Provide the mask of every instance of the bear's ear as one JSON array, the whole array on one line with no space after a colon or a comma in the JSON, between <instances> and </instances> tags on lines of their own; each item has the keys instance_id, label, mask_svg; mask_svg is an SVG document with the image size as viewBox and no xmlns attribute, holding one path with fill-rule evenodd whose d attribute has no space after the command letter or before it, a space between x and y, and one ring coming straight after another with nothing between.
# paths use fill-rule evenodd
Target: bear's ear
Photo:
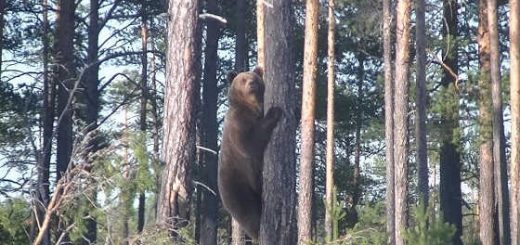
<instances>
[{"instance_id":1,"label":"bear's ear","mask_svg":"<svg viewBox=\"0 0 520 245\"><path fill-rule=\"evenodd\" d=\"M227 79L229 83L232 83L234 79L238 74L236 71L232 71L227 74Z\"/></svg>"},{"instance_id":2,"label":"bear's ear","mask_svg":"<svg viewBox=\"0 0 520 245\"><path fill-rule=\"evenodd\" d=\"M253 71L255 73L261 78L263 78L264 73L264 69L260 66L257 66Z\"/></svg>"}]
</instances>

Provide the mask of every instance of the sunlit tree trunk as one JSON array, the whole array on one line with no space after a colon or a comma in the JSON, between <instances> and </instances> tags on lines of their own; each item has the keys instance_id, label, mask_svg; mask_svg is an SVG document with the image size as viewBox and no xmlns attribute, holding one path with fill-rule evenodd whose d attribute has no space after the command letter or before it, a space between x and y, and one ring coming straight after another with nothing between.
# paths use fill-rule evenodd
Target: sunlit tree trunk
<instances>
[{"instance_id":1,"label":"sunlit tree trunk","mask_svg":"<svg viewBox=\"0 0 520 245\"><path fill-rule=\"evenodd\" d=\"M292 17L293 11L290 0L275 0L271 2L274 6L265 9L265 73L264 78L266 85L264 107L269 108L273 106L279 106L283 111L283 116L274 131L264 156L263 189L263 201L260 236L259 240L260 244L282 244L291 245L296 243L296 221L295 217L296 197L295 191L296 187L296 129L297 123L295 115L296 105L294 99L296 95L294 78L295 66L293 55L293 26L294 21Z\"/></svg>"},{"instance_id":2,"label":"sunlit tree trunk","mask_svg":"<svg viewBox=\"0 0 520 245\"><path fill-rule=\"evenodd\" d=\"M491 89L490 66L490 53L487 11L486 0L481 0L479 3L479 21L478 32L479 54L480 71L479 86L479 123L480 145L480 157L479 161L480 167L480 175L479 179L480 185L479 212L480 234L480 238L483 244L493 244L494 206L494 191L493 170L494 166L493 153L492 128L492 106Z\"/></svg>"},{"instance_id":3,"label":"sunlit tree trunk","mask_svg":"<svg viewBox=\"0 0 520 245\"><path fill-rule=\"evenodd\" d=\"M409 51L410 29L410 18L411 4L409 0L398 0L397 4L396 35L395 84L395 92L400 96L395 96L394 129L395 185L395 240L397 245L404 245L404 236L403 231L407 226L408 208L407 204L408 190L408 117L408 97L409 75Z\"/></svg>"},{"instance_id":4,"label":"sunlit tree trunk","mask_svg":"<svg viewBox=\"0 0 520 245\"><path fill-rule=\"evenodd\" d=\"M395 192L394 153L394 122L393 118L394 114L394 83L392 73L391 42L391 25L392 21L391 8L391 0L383 0L383 26L384 74L385 86L384 84L385 116L385 143L386 147L385 151L386 163L386 226L388 237L388 244L393 245L395 244L395 220L394 216L395 204Z\"/></svg>"},{"instance_id":5,"label":"sunlit tree trunk","mask_svg":"<svg viewBox=\"0 0 520 245\"><path fill-rule=\"evenodd\" d=\"M334 70L335 66L335 33L334 0L328 0L328 41L327 48L328 46L327 69L327 81L327 135L326 158L326 205L330 207L332 205L334 181L334 145L334 100L335 78ZM325 216L325 224L326 240L331 241L333 233L332 220L330 210L326 209Z\"/></svg>"},{"instance_id":6,"label":"sunlit tree trunk","mask_svg":"<svg viewBox=\"0 0 520 245\"><path fill-rule=\"evenodd\" d=\"M263 67L265 67L265 17L265 11L264 0L256 0L256 4L257 8L256 10L257 30L257 65Z\"/></svg>"},{"instance_id":7,"label":"sunlit tree trunk","mask_svg":"<svg viewBox=\"0 0 520 245\"><path fill-rule=\"evenodd\" d=\"M511 191L511 240L513 245L520 245L520 23L519 19L520 15L520 4L518 0L510 0L510 27L509 31L510 37L510 65L511 69L510 73L511 115Z\"/></svg>"},{"instance_id":8,"label":"sunlit tree trunk","mask_svg":"<svg viewBox=\"0 0 520 245\"><path fill-rule=\"evenodd\" d=\"M425 0L418 0L415 5L416 9L416 55L417 59L416 70L416 141L418 168L418 185L420 196L426 208L429 199L428 180L427 135L426 121L427 119L427 109L426 105L427 101L426 80L426 38L425 15Z\"/></svg>"},{"instance_id":9,"label":"sunlit tree trunk","mask_svg":"<svg viewBox=\"0 0 520 245\"><path fill-rule=\"evenodd\" d=\"M312 240L311 229L312 205L313 190L312 186L313 178L314 149L315 115L316 74L316 70L318 42L317 37L318 27L319 5L318 0L306 0L305 30L303 80L302 107L301 128L302 136L300 164L298 206L298 244L303 244Z\"/></svg>"},{"instance_id":10,"label":"sunlit tree trunk","mask_svg":"<svg viewBox=\"0 0 520 245\"><path fill-rule=\"evenodd\" d=\"M164 129L163 154L165 164L163 172L158 204L157 223L162 228L179 228L186 224L190 216L189 212L191 192L191 164L195 158L195 118L194 111L195 99L196 57L196 37L198 6L198 1L188 0L175 1L170 0L168 6L169 20L167 30L167 55L164 112L164 117L163 121Z\"/></svg>"},{"instance_id":11,"label":"sunlit tree trunk","mask_svg":"<svg viewBox=\"0 0 520 245\"><path fill-rule=\"evenodd\" d=\"M490 65L491 89L493 109L493 148L494 170L495 196L495 202L497 206L497 216L496 218L499 244L510 244L509 197L505 143L503 115L501 83L500 60L500 55L497 16L497 0L487 0L487 8L488 26L490 42Z\"/></svg>"}]
</instances>

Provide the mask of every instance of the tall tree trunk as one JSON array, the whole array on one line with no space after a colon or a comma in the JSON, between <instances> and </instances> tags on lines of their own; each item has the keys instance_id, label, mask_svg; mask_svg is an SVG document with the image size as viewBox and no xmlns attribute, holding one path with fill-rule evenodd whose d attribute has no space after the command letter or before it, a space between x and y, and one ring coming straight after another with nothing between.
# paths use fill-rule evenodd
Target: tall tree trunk
<instances>
[{"instance_id":1,"label":"tall tree trunk","mask_svg":"<svg viewBox=\"0 0 520 245\"><path fill-rule=\"evenodd\" d=\"M235 51L235 71L240 72L247 70L248 68L246 60L247 60L247 51L248 51L247 47L246 30L245 31L246 25L246 18L245 13L246 15L248 1L238 0L236 2L236 28Z\"/></svg>"},{"instance_id":2,"label":"tall tree trunk","mask_svg":"<svg viewBox=\"0 0 520 245\"><path fill-rule=\"evenodd\" d=\"M426 105L427 101L426 80L426 38L425 15L425 0L418 0L416 3L416 55L417 59L416 72L416 140L418 169L418 185L420 196L426 208L428 204L429 198L428 178L427 137L427 130L426 126L427 114L427 109Z\"/></svg>"},{"instance_id":3,"label":"tall tree trunk","mask_svg":"<svg viewBox=\"0 0 520 245\"><path fill-rule=\"evenodd\" d=\"M97 65L99 48L98 44L99 34L99 4L98 0L90 0L90 10L88 30L87 62L88 66L85 70L83 77L83 82L87 94L86 97L86 117L87 131L90 132L98 128L98 117L100 109L99 92L99 80L98 76L99 70L99 65ZM85 239L81 242L85 244L95 243L97 236L97 223L93 215L95 207L96 206L88 201L88 210L86 216L89 217L86 221L86 227L87 229L84 235ZM89 155L94 154L98 149L98 138L97 140L94 133L89 140L89 146L86 159L93 159ZM88 193L89 199L95 202L97 195L97 190L94 188L91 193Z\"/></svg>"},{"instance_id":4,"label":"tall tree trunk","mask_svg":"<svg viewBox=\"0 0 520 245\"><path fill-rule=\"evenodd\" d=\"M408 97L409 75L409 51L410 29L410 0L398 0L396 9L397 13L396 38L395 86L395 91L400 96L395 96L394 129L395 127L394 135L395 139L394 144L395 170L395 240L397 245L404 245L404 234L402 233L407 226L407 221L408 173Z\"/></svg>"},{"instance_id":5,"label":"tall tree trunk","mask_svg":"<svg viewBox=\"0 0 520 245\"><path fill-rule=\"evenodd\" d=\"M509 31L510 37L510 65L511 69L510 74L511 126L511 210L511 237L512 245L520 245L520 23L519 19L520 15L520 4L518 0L510 0L510 27Z\"/></svg>"},{"instance_id":6,"label":"tall tree trunk","mask_svg":"<svg viewBox=\"0 0 520 245\"><path fill-rule=\"evenodd\" d=\"M440 205L445 221L456 226L456 231L452 241L455 245L462 244L461 238L462 232L462 213L461 206L462 202L461 185L461 168L459 147L460 145L459 109L458 94L456 87L458 69L458 46L456 40L458 33L457 22L457 10L458 8L456 0L444 0L443 5L443 19L445 23L443 27L443 40L444 44L443 53L443 62L451 71L444 69L444 74L441 82L443 87L441 94L444 106L441 113L441 134L442 140L440 152Z\"/></svg>"},{"instance_id":7,"label":"tall tree trunk","mask_svg":"<svg viewBox=\"0 0 520 245\"><path fill-rule=\"evenodd\" d=\"M327 92L327 134L326 157L326 206L331 207L333 198L334 178L333 173L334 175L334 101L335 79L334 69L335 67L335 21L334 11L335 9L334 0L328 0L328 41L327 45L328 49L327 66L328 71ZM330 209L326 209L325 216L325 225L326 241L330 242L333 238L333 234L332 219Z\"/></svg>"},{"instance_id":8,"label":"tall tree trunk","mask_svg":"<svg viewBox=\"0 0 520 245\"><path fill-rule=\"evenodd\" d=\"M198 6L198 1L188 0L175 1L170 0L168 7L169 18L167 40L167 55L164 112L164 139L163 146L165 166L163 171L161 189L158 202L157 221L158 225L165 228L178 228L186 224L190 217L189 212L191 192L191 164L195 157L195 122L194 118L196 67L197 58L195 56L197 47L196 42ZM177 23L184 23L182 26ZM185 10L179 12L179 9Z\"/></svg>"},{"instance_id":9,"label":"tall tree trunk","mask_svg":"<svg viewBox=\"0 0 520 245\"><path fill-rule=\"evenodd\" d=\"M483 244L493 244L494 240L493 236L494 218L494 190L493 171L494 167L492 132L492 100L491 96L490 59L489 33L488 29L487 6L485 0L479 0L479 19L478 32L479 54L480 71L479 86L479 109L480 157L479 163L480 165L480 195L479 202L480 237Z\"/></svg>"},{"instance_id":10,"label":"tall tree trunk","mask_svg":"<svg viewBox=\"0 0 520 245\"><path fill-rule=\"evenodd\" d=\"M512 117L511 124L511 140L512 144L511 149L511 174L512 184L511 188L512 192L511 203L512 212L511 217L511 231L513 244L516 245L520 244L520 23L519 19L520 13L520 4L518 0L510 0L510 27L509 31L511 40L510 53L510 65L511 69L510 74L511 113Z\"/></svg>"},{"instance_id":11,"label":"tall tree trunk","mask_svg":"<svg viewBox=\"0 0 520 245\"><path fill-rule=\"evenodd\" d=\"M75 5L73 1L59 0L57 8L58 8L56 20L56 37L54 45L54 63L56 63L54 74L54 80L58 87L58 115L62 119L58 121L57 130L57 144L61 147L57 147L57 171L56 176L57 180L61 179L62 174L66 171L71 157L72 145L72 113L71 106L66 106L74 83L73 48L74 22L74 17Z\"/></svg>"},{"instance_id":12,"label":"tall tree trunk","mask_svg":"<svg viewBox=\"0 0 520 245\"><path fill-rule=\"evenodd\" d=\"M387 234L389 235L388 244L393 245L395 244L395 220L394 216L395 204L395 186L394 157L394 118L394 88L392 72L391 43L391 25L392 21L391 6L391 0L383 0L383 26L384 74L385 86L384 84L385 116L385 142L386 148L385 152L386 164L386 224Z\"/></svg>"},{"instance_id":13,"label":"tall tree trunk","mask_svg":"<svg viewBox=\"0 0 520 245\"><path fill-rule=\"evenodd\" d=\"M147 117L148 86L148 34L147 5L145 0L141 4L141 44L142 48L141 61L141 78L140 84L141 90L140 107L140 111L139 128L144 138L144 140L146 143ZM137 230L140 234L143 231L145 222L145 210L146 198L145 191L141 190L139 195L138 204L138 211ZM146 167L148 166L139 166L139 168Z\"/></svg>"},{"instance_id":14,"label":"tall tree trunk","mask_svg":"<svg viewBox=\"0 0 520 245\"><path fill-rule=\"evenodd\" d=\"M313 178L314 148L315 117L316 71L318 42L317 37L318 26L319 4L318 0L306 0L305 32L304 55L302 106L301 131L302 135L299 182L300 188L298 198L298 244L304 244L312 240L311 231L312 203L313 190L312 187Z\"/></svg>"},{"instance_id":15,"label":"tall tree trunk","mask_svg":"<svg viewBox=\"0 0 520 245\"><path fill-rule=\"evenodd\" d=\"M501 83L500 60L500 55L497 16L497 0L487 0L488 11L487 12L490 43L490 67L491 87L493 110L493 148L494 170L495 194L495 200L497 213L498 231L498 235L499 243L503 245L510 244L509 200L508 180L507 171L507 166L505 148L505 141L503 115Z\"/></svg>"},{"instance_id":16,"label":"tall tree trunk","mask_svg":"<svg viewBox=\"0 0 520 245\"><path fill-rule=\"evenodd\" d=\"M265 19L265 32L269 34L265 44L265 79L266 87L264 107L269 108L273 106L279 106L284 112L283 116L273 133L271 140L264 155L263 190L263 204L259 244L285 244L290 245L296 243L296 225L295 216L296 196L295 192L296 186L296 158L295 154L296 142L296 128L297 124L295 116L296 107L294 98L296 94L294 76L295 70L292 52L293 37L292 16L293 11L290 0L274 0L272 8L266 8Z\"/></svg>"},{"instance_id":17,"label":"tall tree trunk","mask_svg":"<svg viewBox=\"0 0 520 245\"><path fill-rule=\"evenodd\" d=\"M205 54L204 77L202 100L202 114L203 146L216 151L217 147L218 126L217 119L217 109L218 91L217 84L218 44L220 33L218 22L211 19L207 21L207 34ZM217 156L210 152L202 151L203 163L203 173L207 186L216 192L217 196L207 190L203 189L202 194L202 211L201 244L217 244L218 211L217 174ZM217 0L207 0L207 12L214 14L218 14Z\"/></svg>"},{"instance_id":18,"label":"tall tree trunk","mask_svg":"<svg viewBox=\"0 0 520 245\"><path fill-rule=\"evenodd\" d=\"M265 13L264 0L256 0L256 5L257 9L256 10L257 32L257 66L264 67L265 69L265 17Z\"/></svg>"},{"instance_id":19,"label":"tall tree trunk","mask_svg":"<svg viewBox=\"0 0 520 245\"><path fill-rule=\"evenodd\" d=\"M50 245L50 240L49 231L38 231L38 223L42 222L45 215L46 208L49 202L49 186L50 164L50 160L52 153L52 138L54 126L54 115L56 91L54 80L49 79L49 35L48 4L47 0L42 0L42 6L43 10L42 15L42 23L43 27L42 44L43 48L42 52L43 66L43 101L42 112L43 142L37 168L38 176L37 182L38 184L38 197L37 202L35 205L37 212L32 223L31 239L35 238L38 232L44 232L41 245ZM0 27L3 31L3 22ZM3 16L0 21L3 21Z\"/></svg>"},{"instance_id":20,"label":"tall tree trunk","mask_svg":"<svg viewBox=\"0 0 520 245\"><path fill-rule=\"evenodd\" d=\"M76 6L74 1L62 0L58 0L55 32L54 55L55 70L54 71L54 83L58 86L57 97L57 111L58 115L57 130L57 145L56 166L56 181L60 180L62 175L67 169L71 158L73 138L72 133L72 106L67 104L70 96L72 96L72 89L74 84L75 72L73 52L74 24L74 14ZM66 233L63 226L65 225L64 220L60 220L56 231L58 238L61 234ZM64 243L68 240L68 236L65 235Z\"/></svg>"}]
</instances>

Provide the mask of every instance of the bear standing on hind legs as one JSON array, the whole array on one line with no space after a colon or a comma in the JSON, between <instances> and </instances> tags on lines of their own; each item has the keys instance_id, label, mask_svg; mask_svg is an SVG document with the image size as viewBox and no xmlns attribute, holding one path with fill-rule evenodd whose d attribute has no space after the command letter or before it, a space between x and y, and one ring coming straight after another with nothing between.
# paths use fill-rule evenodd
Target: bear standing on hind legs
<instances>
[{"instance_id":1,"label":"bear standing on hind legs","mask_svg":"<svg viewBox=\"0 0 520 245\"><path fill-rule=\"evenodd\" d=\"M262 78L263 74L262 68L258 67L254 71L238 73L233 72L228 75L228 79L231 83L228 94L229 104L229 109L225 117L218 169L218 184L220 196L224 207L239 224L244 231L254 240L258 239L262 206L262 185L263 155L272 133L282 114L281 107L271 107L264 117L263 104L265 86Z\"/></svg>"}]
</instances>

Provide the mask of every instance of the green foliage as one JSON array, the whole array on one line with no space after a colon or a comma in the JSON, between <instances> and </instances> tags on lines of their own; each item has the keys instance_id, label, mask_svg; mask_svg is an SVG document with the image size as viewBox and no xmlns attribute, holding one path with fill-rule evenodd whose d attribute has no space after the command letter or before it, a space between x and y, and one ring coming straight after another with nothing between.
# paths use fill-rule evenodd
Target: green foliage
<instances>
[{"instance_id":1,"label":"green foliage","mask_svg":"<svg viewBox=\"0 0 520 245\"><path fill-rule=\"evenodd\" d=\"M29 239L26 233L29 229L30 210L29 205L24 199L18 198L13 198L0 203L0 241L2 241L2 244L29 244Z\"/></svg>"},{"instance_id":2,"label":"green foliage","mask_svg":"<svg viewBox=\"0 0 520 245\"><path fill-rule=\"evenodd\" d=\"M442 216L434 211L430 204L426 209L422 201L418 206L414 207L413 211L415 220L415 224L409 228L404 233L406 244L429 245L444 245L451 244L452 237L455 233L456 229L453 225L444 222Z\"/></svg>"}]
</instances>

